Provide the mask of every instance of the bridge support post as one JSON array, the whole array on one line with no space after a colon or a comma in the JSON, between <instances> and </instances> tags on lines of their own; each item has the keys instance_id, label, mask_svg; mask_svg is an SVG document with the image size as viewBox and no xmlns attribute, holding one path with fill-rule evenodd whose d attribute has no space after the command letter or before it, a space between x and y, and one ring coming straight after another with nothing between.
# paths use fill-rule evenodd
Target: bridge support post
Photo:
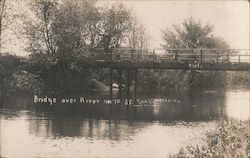
<instances>
[{"instance_id":1,"label":"bridge support post","mask_svg":"<svg viewBox=\"0 0 250 158\"><path fill-rule=\"evenodd\" d=\"M137 75L138 71L139 70L135 69L135 83L134 96L134 102L136 102L137 96L137 82L138 84Z\"/></svg>"},{"instance_id":2,"label":"bridge support post","mask_svg":"<svg viewBox=\"0 0 250 158\"><path fill-rule=\"evenodd\" d=\"M130 71L131 70L127 69L127 96L129 100L130 94Z\"/></svg>"},{"instance_id":3,"label":"bridge support post","mask_svg":"<svg viewBox=\"0 0 250 158\"><path fill-rule=\"evenodd\" d=\"M110 98L114 97L113 96L113 70L114 69L110 68Z\"/></svg>"},{"instance_id":4,"label":"bridge support post","mask_svg":"<svg viewBox=\"0 0 250 158\"><path fill-rule=\"evenodd\" d=\"M216 63L220 62L219 61L219 55L217 51L216 53Z\"/></svg>"},{"instance_id":5,"label":"bridge support post","mask_svg":"<svg viewBox=\"0 0 250 158\"><path fill-rule=\"evenodd\" d=\"M201 49L200 51L200 63L202 63L203 59L202 61L203 55L203 53Z\"/></svg>"},{"instance_id":6,"label":"bridge support post","mask_svg":"<svg viewBox=\"0 0 250 158\"><path fill-rule=\"evenodd\" d=\"M153 50L153 64L155 61L155 50Z\"/></svg>"},{"instance_id":7,"label":"bridge support post","mask_svg":"<svg viewBox=\"0 0 250 158\"><path fill-rule=\"evenodd\" d=\"M118 73L119 77L119 89L118 93L120 100L122 97L122 71L120 68L118 71L119 75Z\"/></svg>"},{"instance_id":8,"label":"bridge support post","mask_svg":"<svg viewBox=\"0 0 250 158\"><path fill-rule=\"evenodd\" d=\"M227 62L229 62L229 50L228 50L226 55L227 57Z\"/></svg>"}]
</instances>

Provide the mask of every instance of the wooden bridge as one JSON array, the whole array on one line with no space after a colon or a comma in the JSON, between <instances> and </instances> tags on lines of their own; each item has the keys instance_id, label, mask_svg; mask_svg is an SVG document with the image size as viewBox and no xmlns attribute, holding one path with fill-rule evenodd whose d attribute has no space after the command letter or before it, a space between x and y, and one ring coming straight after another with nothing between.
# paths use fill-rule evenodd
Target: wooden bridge
<instances>
[{"instance_id":1,"label":"wooden bridge","mask_svg":"<svg viewBox=\"0 0 250 158\"><path fill-rule=\"evenodd\" d=\"M250 49L111 49L108 51L101 49L95 49L81 58L80 59L83 67L104 68L110 68L110 95L112 99L113 93L113 72L118 69L119 83L119 95L121 98L122 92L122 71L126 71L127 74L126 89L127 96L130 97L131 77L131 72L134 72L134 98L136 98L137 92L137 81L138 83L137 75L138 69L165 69L188 70L210 70L233 71L250 71Z\"/></svg>"},{"instance_id":2,"label":"wooden bridge","mask_svg":"<svg viewBox=\"0 0 250 158\"><path fill-rule=\"evenodd\" d=\"M187 70L191 69L208 70L213 70L236 71L250 71L250 53L249 49L165 49L167 50L159 49L110 49L107 53L102 49L98 49L86 55L87 57L82 57L82 66L93 67L97 67L119 69L178 69Z\"/></svg>"},{"instance_id":3,"label":"wooden bridge","mask_svg":"<svg viewBox=\"0 0 250 158\"><path fill-rule=\"evenodd\" d=\"M205 70L230 71L250 71L250 49L122 49L124 48L117 49L113 48L108 50L100 49L95 49L81 56L77 59L81 67L104 68L108 68L110 73L110 97L113 98L113 86L114 88L113 79L113 72L118 71L118 85L114 85L119 89L118 94L121 99L124 83L126 84L126 93L128 98L131 98L130 90L132 80L134 80L134 99L137 95L137 86L138 80L137 75L139 69L164 69L187 70L196 70L200 71ZM127 78L125 82L122 81L122 72L125 71ZM5 54L1 53L0 57L6 56L9 54Z\"/></svg>"}]
</instances>

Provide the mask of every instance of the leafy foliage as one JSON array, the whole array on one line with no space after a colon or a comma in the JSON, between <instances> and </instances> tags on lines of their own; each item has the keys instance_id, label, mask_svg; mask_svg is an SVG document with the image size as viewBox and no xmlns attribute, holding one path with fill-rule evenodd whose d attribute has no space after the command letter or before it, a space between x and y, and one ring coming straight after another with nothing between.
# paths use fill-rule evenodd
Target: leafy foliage
<instances>
[{"instance_id":1,"label":"leafy foliage","mask_svg":"<svg viewBox=\"0 0 250 158\"><path fill-rule=\"evenodd\" d=\"M213 48L228 49L229 46L222 38L212 36L213 26L208 24L202 25L200 21L196 21L192 18L190 18L185 20L181 26L173 25L173 31L167 29L162 31L164 44L161 46L166 49L171 48L199 49L204 48ZM173 87L176 89L187 89L197 87L204 87L208 88L211 87L215 87L219 85L224 85L225 83L224 79L226 75L226 72L210 71L197 71L193 70L183 71L174 71L170 70L166 71L160 70L154 70L152 75L160 76L157 78L148 78L147 83L153 83L157 82L159 86L171 84L169 87ZM182 53L181 51L178 53Z\"/></svg>"},{"instance_id":2,"label":"leafy foliage","mask_svg":"<svg viewBox=\"0 0 250 158\"><path fill-rule=\"evenodd\" d=\"M21 91L26 93L27 92L32 92L37 91L43 86L36 80L35 76L25 70L26 64L26 59L13 55L8 54L6 55L1 57L0 60L0 66L1 86L1 90L2 94L8 94L14 92Z\"/></svg>"},{"instance_id":3,"label":"leafy foliage","mask_svg":"<svg viewBox=\"0 0 250 158\"><path fill-rule=\"evenodd\" d=\"M164 44L162 44L162 47L167 49L168 48L187 48L191 49L198 48L218 48L225 49L229 48L228 44L222 39L218 37L214 37L212 33L213 31L214 26L209 24L203 25L202 25L200 21L196 22L193 18L189 18L183 21L182 27L175 25L173 25L174 30L172 31L168 29L162 31Z\"/></svg>"},{"instance_id":4,"label":"leafy foliage","mask_svg":"<svg viewBox=\"0 0 250 158\"><path fill-rule=\"evenodd\" d=\"M171 158L194 158L198 157L207 158L240 158L249 157L250 155L250 141L249 120L247 121L230 120L226 121L225 120L218 123L218 128L212 133L208 133L207 136L207 141L205 145L199 146L187 146L186 148L182 148L179 152L178 154L168 156Z\"/></svg>"},{"instance_id":5,"label":"leafy foliage","mask_svg":"<svg viewBox=\"0 0 250 158\"><path fill-rule=\"evenodd\" d=\"M15 56L9 55L5 55L7 56L0 57L0 68L1 84L1 90L6 90L11 86L11 82L14 78L13 73L17 71L18 70L19 62L20 64L20 59Z\"/></svg>"},{"instance_id":6,"label":"leafy foliage","mask_svg":"<svg viewBox=\"0 0 250 158\"><path fill-rule=\"evenodd\" d=\"M100 11L99 16L100 14L100 20L97 27L98 33L101 37L100 46L104 48L107 51L110 47L117 48L121 46L128 34L129 31L131 30L132 18L130 11L125 8L123 4L118 4L117 6L113 5L110 10L108 7L101 8Z\"/></svg>"},{"instance_id":7,"label":"leafy foliage","mask_svg":"<svg viewBox=\"0 0 250 158\"><path fill-rule=\"evenodd\" d=\"M78 85L84 85L80 83L91 76L90 71L81 67L81 61L87 57L92 55L94 48L104 48L105 52L109 52L110 48L119 47L124 43L128 33L131 29L131 22L132 16L129 10L121 4L116 4L109 7L95 7L95 1L90 0L78 1L66 0L62 1L52 0L37 0L31 2L30 6L31 10L34 14L34 17L29 16L25 22L25 30L24 34L28 38L27 49L31 54L30 57L30 71L36 75L44 82L48 89L56 89L60 91L79 89L83 90L83 87L82 87L72 83L78 83Z\"/></svg>"}]
</instances>

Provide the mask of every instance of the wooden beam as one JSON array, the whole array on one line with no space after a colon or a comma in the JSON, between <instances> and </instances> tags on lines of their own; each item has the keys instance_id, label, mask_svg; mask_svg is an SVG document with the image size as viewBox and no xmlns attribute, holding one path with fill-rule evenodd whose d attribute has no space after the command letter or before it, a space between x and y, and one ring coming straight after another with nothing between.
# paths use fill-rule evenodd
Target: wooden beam
<instances>
[{"instance_id":1,"label":"wooden beam","mask_svg":"<svg viewBox=\"0 0 250 158\"><path fill-rule=\"evenodd\" d=\"M110 98L114 97L113 96L113 85L112 87L113 83L113 70L114 69L110 68Z\"/></svg>"},{"instance_id":2,"label":"wooden beam","mask_svg":"<svg viewBox=\"0 0 250 158\"><path fill-rule=\"evenodd\" d=\"M101 62L103 63L81 63L81 66L85 67L102 68L124 69L133 69L137 68L138 69L167 69L180 70L184 70L195 69L189 67L189 63L167 63L169 62L163 63L165 62L159 63L124 63L112 63L112 65L109 63ZM204 62L203 60L202 64L199 64L203 67L198 70L207 70L226 71L250 71L250 63L225 63L214 63Z\"/></svg>"},{"instance_id":3,"label":"wooden beam","mask_svg":"<svg viewBox=\"0 0 250 158\"><path fill-rule=\"evenodd\" d=\"M135 69L135 83L134 96L134 103L136 101L137 97L137 87L138 82L137 78L138 80L137 75L138 71L139 70Z\"/></svg>"},{"instance_id":4,"label":"wooden beam","mask_svg":"<svg viewBox=\"0 0 250 158\"><path fill-rule=\"evenodd\" d=\"M130 71L131 70L127 69L127 94L128 100L130 97Z\"/></svg>"},{"instance_id":5,"label":"wooden beam","mask_svg":"<svg viewBox=\"0 0 250 158\"><path fill-rule=\"evenodd\" d=\"M118 76L119 80L119 89L118 93L120 100L122 97L122 70L121 69L118 70L119 72L118 71L119 75L118 73L119 77Z\"/></svg>"}]
</instances>

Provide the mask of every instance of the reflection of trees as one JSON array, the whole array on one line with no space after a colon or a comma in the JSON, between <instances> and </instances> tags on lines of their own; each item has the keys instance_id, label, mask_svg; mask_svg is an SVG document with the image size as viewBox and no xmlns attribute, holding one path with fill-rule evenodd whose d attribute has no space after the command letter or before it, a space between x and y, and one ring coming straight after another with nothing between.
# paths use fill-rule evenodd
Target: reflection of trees
<instances>
[{"instance_id":1,"label":"reflection of trees","mask_svg":"<svg viewBox=\"0 0 250 158\"><path fill-rule=\"evenodd\" d=\"M134 135L136 135L140 129L145 128L147 124L143 123L135 123L126 121L116 120L110 120L88 119L78 119L72 118L68 119L50 118L52 119L43 120L45 119L38 120L40 119L33 120L31 119L29 120L30 124L30 132L36 136L49 137L85 137L89 139L99 139L103 140L104 139L117 140L128 139Z\"/></svg>"},{"instance_id":2,"label":"reflection of trees","mask_svg":"<svg viewBox=\"0 0 250 158\"><path fill-rule=\"evenodd\" d=\"M77 136L89 138L118 140L125 139L137 134L139 131L147 126L144 122L150 122L154 120L165 121L171 122L180 120L185 121L207 121L211 119L218 119L224 117L224 110L225 106L224 99L224 91L215 91L209 90L205 91L199 90L193 90L188 93L170 94L167 97L178 98L182 103L161 103L154 106L147 106L145 105L136 107L132 106L106 105L87 105L83 104L57 105L50 106L46 104L39 105L39 104L32 105L31 101L29 99L32 97L18 96L4 97L3 100L4 108L13 109L17 111L29 108L29 111L24 115L28 115L28 120L30 123L30 132L35 135L45 137L51 137L64 136L72 137Z\"/></svg>"},{"instance_id":3,"label":"reflection of trees","mask_svg":"<svg viewBox=\"0 0 250 158\"><path fill-rule=\"evenodd\" d=\"M194 90L190 92L189 93L184 99L183 106L187 106L185 108L186 115L185 115L187 120L191 120L195 121L202 120L206 120L217 119L223 117L223 113L224 103L223 93L225 92L219 91L203 91L201 92L200 90L196 91ZM188 102L189 104L187 105L184 103Z\"/></svg>"},{"instance_id":4,"label":"reflection of trees","mask_svg":"<svg viewBox=\"0 0 250 158\"><path fill-rule=\"evenodd\" d=\"M176 94L172 97L181 99L181 103L161 103L153 108L158 110L154 110L154 119L162 121L180 121L178 120L185 121L205 121L222 118L224 115L224 95L223 97L224 92L220 91L205 91L203 92L200 90L197 91L193 90L192 91L184 93Z\"/></svg>"},{"instance_id":5,"label":"reflection of trees","mask_svg":"<svg viewBox=\"0 0 250 158\"><path fill-rule=\"evenodd\" d=\"M32 100L28 99L28 97L27 96L17 95L13 96L12 95L8 96L0 96L1 100L0 104L0 108L9 109L20 110L24 110L29 108L29 104L30 106L32 102Z\"/></svg>"},{"instance_id":6,"label":"reflection of trees","mask_svg":"<svg viewBox=\"0 0 250 158\"><path fill-rule=\"evenodd\" d=\"M136 134L141 129L146 127L146 124L141 122L150 122L154 120L165 121L169 122L174 121L207 121L220 118L224 116L224 100L223 91L202 91L200 90L196 91L194 90L188 93L182 93L173 95L170 97L180 99L181 103L162 102L153 106L142 106L140 107L112 105L55 105L51 107L41 106L37 106L34 113L35 119L30 118L30 132L39 136L49 136L53 137L60 136L66 137L64 136L72 137L77 136L98 139L106 139L117 140L126 139ZM41 117L43 119L36 119Z\"/></svg>"},{"instance_id":7,"label":"reflection of trees","mask_svg":"<svg viewBox=\"0 0 250 158\"><path fill-rule=\"evenodd\" d=\"M146 126L144 123L135 123L132 121L122 121L122 119L129 119L131 115L131 119L135 118L135 114L133 110L129 109L118 108L117 106L103 105L84 105L86 106L80 105L56 105L51 107L44 105L36 106L35 111L31 117L30 122L30 132L35 135L44 137L66 137L64 136L73 137L83 137L97 139L104 139L119 140L128 138L134 135L142 128ZM32 119L32 117L39 118L37 119Z\"/></svg>"}]
</instances>

